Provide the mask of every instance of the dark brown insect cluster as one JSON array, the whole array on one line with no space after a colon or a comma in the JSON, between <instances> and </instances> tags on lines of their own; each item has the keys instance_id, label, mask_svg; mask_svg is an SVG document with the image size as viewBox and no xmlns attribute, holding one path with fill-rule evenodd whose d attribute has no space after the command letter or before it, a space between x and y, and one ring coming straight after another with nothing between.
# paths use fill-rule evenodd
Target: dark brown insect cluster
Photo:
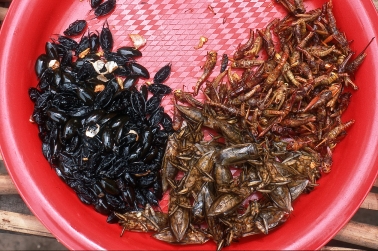
<instances>
[{"instance_id":1,"label":"dark brown insect cluster","mask_svg":"<svg viewBox=\"0 0 378 251\"><path fill-rule=\"evenodd\" d=\"M351 78L366 56L365 50L352 59L353 53L345 36L337 27L332 10L332 1L325 3L322 8L306 12L302 1L288 1L278 1L291 13L283 19L274 19L263 29L251 30L248 42L239 46L228 64L225 55L220 66L227 68L211 81L207 80L218 62L216 50L208 52L202 75L194 86L194 93L174 90L175 105L173 127L177 131L169 137L162 168L163 191L169 191L170 197L168 213L155 212L148 205L143 213L131 212L117 215L124 230L154 232L153 237L166 242L177 244L200 244L212 239L219 250L244 237L257 234L265 234L286 221L293 209L292 203L299 195L313 190L322 174L330 172L332 163L332 151L344 136L354 120L343 122L341 116L349 105L352 91L358 89ZM194 98L202 88L205 98L204 102ZM204 131L211 136L212 140L204 140Z\"/></svg>"},{"instance_id":2,"label":"dark brown insect cluster","mask_svg":"<svg viewBox=\"0 0 378 251\"><path fill-rule=\"evenodd\" d=\"M147 204L157 206L162 194L160 169L168 137L173 131L171 119L160 105L163 97L173 90L162 83L170 76L171 64L166 65L154 75L153 84L141 86L139 91L136 87L137 79L149 79L150 75L147 69L136 62L136 58L142 56L142 52L132 47L120 47L114 53L112 34L106 20L100 33L92 32L82 36L79 42L67 37L83 31L87 25L80 21L76 21L68 27L64 35L59 35L57 39L46 43L45 52L38 57L35 64L35 71L39 80L38 86L29 89L29 95L34 104L34 110L30 120L38 125L39 137L42 142L42 153L61 179L76 192L82 202L93 206L97 212L108 216L108 223L119 222L114 212L123 213L144 208Z\"/></svg>"}]
</instances>

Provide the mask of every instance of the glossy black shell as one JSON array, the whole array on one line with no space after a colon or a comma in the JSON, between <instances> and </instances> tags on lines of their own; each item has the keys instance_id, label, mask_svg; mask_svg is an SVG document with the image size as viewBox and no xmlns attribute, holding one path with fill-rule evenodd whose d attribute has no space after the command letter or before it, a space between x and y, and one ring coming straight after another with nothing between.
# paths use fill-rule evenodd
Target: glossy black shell
<instances>
[{"instance_id":1,"label":"glossy black shell","mask_svg":"<svg viewBox=\"0 0 378 251\"><path fill-rule=\"evenodd\" d=\"M133 47L121 47L117 49L117 54L127 57L140 57L142 56L142 52L137 49L136 49Z\"/></svg>"},{"instance_id":2,"label":"glossy black shell","mask_svg":"<svg viewBox=\"0 0 378 251\"><path fill-rule=\"evenodd\" d=\"M107 21L104 24L100 34L99 41L100 39L100 45L103 51L105 52L109 52L112 50L114 42L113 39L112 34L109 28Z\"/></svg>"},{"instance_id":3,"label":"glossy black shell","mask_svg":"<svg viewBox=\"0 0 378 251\"><path fill-rule=\"evenodd\" d=\"M168 77L170 76L171 70L171 62L160 69L155 75L153 79L153 81L155 84L159 84L165 82Z\"/></svg>"},{"instance_id":4,"label":"glossy black shell","mask_svg":"<svg viewBox=\"0 0 378 251\"><path fill-rule=\"evenodd\" d=\"M102 3L98 6L96 8L94 13L96 17L99 17L104 16L110 13L115 9L116 5L116 0L108 0Z\"/></svg>"},{"instance_id":5,"label":"glossy black shell","mask_svg":"<svg viewBox=\"0 0 378 251\"><path fill-rule=\"evenodd\" d=\"M137 63L131 63L130 66L130 70L131 68L132 75L147 79L151 78L150 77L150 75L147 69L143 66Z\"/></svg>"},{"instance_id":6,"label":"glossy black shell","mask_svg":"<svg viewBox=\"0 0 378 251\"><path fill-rule=\"evenodd\" d=\"M96 8L101 4L102 0L90 0L90 4L91 8Z\"/></svg>"},{"instance_id":7,"label":"glossy black shell","mask_svg":"<svg viewBox=\"0 0 378 251\"><path fill-rule=\"evenodd\" d=\"M87 25L87 24L86 20L77 20L75 21L69 25L69 27L62 33L66 36L76 36L82 34L82 33L85 29Z\"/></svg>"}]
</instances>

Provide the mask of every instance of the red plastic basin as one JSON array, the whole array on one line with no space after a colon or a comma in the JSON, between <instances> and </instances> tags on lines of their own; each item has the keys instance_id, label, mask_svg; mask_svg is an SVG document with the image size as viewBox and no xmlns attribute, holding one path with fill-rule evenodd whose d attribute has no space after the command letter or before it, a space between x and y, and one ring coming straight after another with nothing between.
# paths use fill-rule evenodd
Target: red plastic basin
<instances>
[{"instance_id":1,"label":"red plastic basin","mask_svg":"<svg viewBox=\"0 0 378 251\"><path fill-rule=\"evenodd\" d=\"M168 62L172 62L173 72L167 83L173 88L184 88L189 91L201 73L200 67L208 50L216 50L220 55L224 53L231 55L239 44L246 41L250 28L262 28L275 17L283 17L285 12L270 0L229 1L175 0L118 0L116 10L105 18L94 19L88 1L70 0L61 1L41 0L26 1L14 0L1 30L0 43L0 144L4 160L10 174L21 195L33 212L50 231L69 249L170 250L215 250L215 245L212 241L200 246L175 246L158 241L143 233L127 233L120 239L120 226L106 224L106 217L95 212L92 208L81 203L73 191L58 178L42 155L40 141L37 135L37 126L28 121L34 107L27 94L28 87L36 87L37 81L34 71L34 63L39 54L43 53L45 42L54 34L61 33L71 23L77 19L87 19L92 30L101 28L106 18L116 40L116 46L132 46L127 34L136 33L144 35L148 44L142 49L144 56L138 61L153 73ZM353 94L352 101L342 120L356 119L356 123L348 130L348 135L338 146L334 153L334 165L331 173L322 177L317 188L310 194L301 196L294 204L294 211L286 223L266 236L252 236L232 245L224 250L269 249L318 249L328 242L353 215L369 191L378 173L378 101L377 97L378 89L378 15L371 0L333 0L334 10L338 25L353 42L350 47L359 53L373 37L377 37L366 51L368 56L356 75L356 83L361 89ZM308 0L304 2L308 9L321 6L324 0ZM210 39L202 49L194 50L202 34ZM170 97L165 97L166 111L170 109ZM210 3L217 15L213 15L207 7Z\"/></svg>"}]
</instances>

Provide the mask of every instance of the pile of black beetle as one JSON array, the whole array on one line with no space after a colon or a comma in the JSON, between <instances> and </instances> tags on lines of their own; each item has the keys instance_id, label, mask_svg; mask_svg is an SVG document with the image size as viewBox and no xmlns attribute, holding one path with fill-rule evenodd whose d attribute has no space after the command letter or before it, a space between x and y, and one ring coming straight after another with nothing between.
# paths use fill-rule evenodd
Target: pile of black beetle
<instances>
[{"instance_id":1,"label":"pile of black beetle","mask_svg":"<svg viewBox=\"0 0 378 251\"><path fill-rule=\"evenodd\" d=\"M82 20L76 20L61 35L46 44L45 53L39 56L35 64L35 69L39 82L36 88L32 87L28 90L30 98L34 103L34 110L30 120L38 125L39 137L42 142L42 153L61 179L76 192L82 202L93 206L97 212L108 216L108 223L118 222L113 212L123 213L143 208L148 203L157 207L162 196L160 169L168 137L173 131L171 118L160 105L163 97L173 90L162 83L170 76L171 65L167 64L154 75L153 83L141 85L139 91L135 85L139 78L146 79L151 78L148 70L136 62L136 58L142 56L142 52L132 47L122 47L113 52L113 37L106 20L100 33L86 31L87 23ZM82 35L79 43L71 37Z\"/></svg>"}]
</instances>

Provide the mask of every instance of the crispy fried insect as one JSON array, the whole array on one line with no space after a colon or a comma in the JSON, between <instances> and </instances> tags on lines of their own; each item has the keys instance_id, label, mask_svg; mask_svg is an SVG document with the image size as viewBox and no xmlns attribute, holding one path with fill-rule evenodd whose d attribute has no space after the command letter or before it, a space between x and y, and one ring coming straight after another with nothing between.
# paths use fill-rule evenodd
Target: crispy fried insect
<instances>
[{"instance_id":1,"label":"crispy fried insect","mask_svg":"<svg viewBox=\"0 0 378 251\"><path fill-rule=\"evenodd\" d=\"M104 16L108 14L114 10L116 6L116 0L107 0L96 7L94 13L96 17L99 17Z\"/></svg>"},{"instance_id":2,"label":"crispy fried insect","mask_svg":"<svg viewBox=\"0 0 378 251\"><path fill-rule=\"evenodd\" d=\"M244 102L248 100L260 89L260 85L257 85L253 87L252 90L251 90L243 95L240 95L234 99L233 98L230 102L231 105L239 105Z\"/></svg>"},{"instance_id":3,"label":"crispy fried insect","mask_svg":"<svg viewBox=\"0 0 378 251\"><path fill-rule=\"evenodd\" d=\"M101 4L102 0L90 0L90 4L91 8L96 8Z\"/></svg>"},{"instance_id":4,"label":"crispy fried insect","mask_svg":"<svg viewBox=\"0 0 378 251\"><path fill-rule=\"evenodd\" d=\"M227 69L228 63L228 58L227 54L223 54L222 56L221 67L220 71L221 73L225 71Z\"/></svg>"},{"instance_id":5,"label":"crispy fried insect","mask_svg":"<svg viewBox=\"0 0 378 251\"><path fill-rule=\"evenodd\" d=\"M294 15L297 14L297 11L295 6L288 0L279 0L281 1L276 1L282 4L287 10L290 13Z\"/></svg>"},{"instance_id":6,"label":"crispy fried insect","mask_svg":"<svg viewBox=\"0 0 378 251\"><path fill-rule=\"evenodd\" d=\"M225 105L218 103L210 101L207 101L206 104L207 104L214 107L220 108L230 114L234 116L238 116L243 117L245 116L244 112L236 108Z\"/></svg>"},{"instance_id":7,"label":"crispy fried insect","mask_svg":"<svg viewBox=\"0 0 378 251\"><path fill-rule=\"evenodd\" d=\"M176 100L181 102L185 102L188 103L193 106L203 107L203 103L196 99L190 94L192 93L185 92L179 89L178 89L174 91L174 95Z\"/></svg>"},{"instance_id":8,"label":"crispy fried insect","mask_svg":"<svg viewBox=\"0 0 378 251\"><path fill-rule=\"evenodd\" d=\"M298 13L302 14L306 12L306 10L303 3L303 0L294 0L294 2L296 13Z\"/></svg>"},{"instance_id":9,"label":"crispy fried insect","mask_svg":"<svg viewBox=\"0 0 378 251\"><path fill-rule=\"evenodd\" d=\"M269 23L263 32L260 30L258 30L259 35L263 38L264 43L263 44L270 58L273 58L276 52L275 50L273 41L271 31L270 31L272 27L278 24L279 20L280 19L276 18Z\"/></svg>"},{"instance_id":10,"label":"crispy fried insect","mask_svg":"<svg viewBox=\"0 0 378 251\"><path fill-rule=\"evenodd\" d=\"M346 70L348 72L353 73L357 70L364 60L366 58L367 54L365 52L368 47L373 41L375 38L374 36L368 44L354 60L348 64L347 63Z\"/></svg>"},{"instance_id":11,"label":"crispy fried insect","mask_svg":"<svg viewBox=\"0 0 378 251\"><path fill-rule=\"evenodd\" d=\"M264 61L263 60L251 59L242 59L232 62L231 67L236 68L250 68L254 66L258 66L264 63Z\"/></svg>"},{"instance_id":12,"label":"crispy fried insect","mask_svg":"<svg viewBox=\"0 0 378 251\"><path fill-rule=\"evenodd\" d=\"M342 123L335 127L327 133L322 141L318 144L317 144L315 148L317 148L321 145L327 142L332 142L332 141L337 139L337 138L344 130L348 128L355 123L355 120L351 120L345 123Z\"/></svg>"},{"instance_id":13,"label":"crispy fried insect","mask_svg":"<svg viewBox=\"0 0 378 251\"><path fill-rule=\"evenodd\" d=\"M156 73L153 79L153 82L156 84L160 84L166 81L170 75L171 71L171 67L172 65L173 64L169 63L168 64L164 66L159 70Z\"/></svg>"},{"instance_id":14,"label":"crispy fried insect","mask_svg":"<svg viewBox=\"0 0 378 251\"><path fill-rule=\"evenodd\" d=\"M70 24L69 27L62 33L66 36L75 36L79 35L84 31L87 26L87 24L86 20L76 20L76 21Z\"/></svg>"},{"instance_id":15,"label":"crispy fried insect","mask_svg":"<svg viewBox=\"0 0 378 251\"><path fill-rule=\"evenodd\" d=\"M247 57L255 57L260 51L263 45L263 38L258 34L255 39L250 49L244 52L244 56Z\"/></svg>"},{"instance_id":16,"label":"crispy fried insect","mask_svg":"<svg viewBox=\"0 0 378 251\"><path fill-rule=\"evenodd\" d=\"M341 116L344 111L346 110L349 105L352 94L350 92L346 92L341 94L338 101L339 103L338 107L336 109L335 113L331 114L330 117L332 118Z\"/></svg>"},{"instance_id":17,"label":"crispy fried insect","mask_svg":"<svg viewBox=\"0 0 378 251\"><path fill-rule=\"evenodd\" d=\"M307 36L304 38L303 39L297 46L297 47L304 48L305 48L306 45L309 41L314 35L316 33L312 32L309 32Z\"/></svg>"},{"instance_id":18,"label":"crispy fried insect","mask_svg":"<svg viewBox=\"0 0 378 251\"><path fill-rule=\"evenodd\" d=\"M234 54L233 57L234 60L238 60L242 58L243 58L245 51L246 51L253 45L254 37L254 32L251 28L248 41L243 45L241 45L239 44L238 48Z\"/></svg>"},{"instance_id":19,"label":"crispy fried insect","mask_svg":"<svg viewBox=\"0 0 378 251\"><path fill-rule=\"evenodd\" d=\"M211 51L207 53L207 58L203 68L204 70L204 71L200 78L198 79L194 88L194 93L195 97L198 93L199 91L199 89L202 85L207 79L210 75L216 64L217 58L217 52L213 51Z\"/></svg>"},{"instance_id":20,"label":"crispy fried insect","mask_svg":"<svg viewBox=\"0 0 378 251\"><path fill-rule=\"evenodd\" d=\"M267 89L276 81L280 74L289 56L286 52L283 52L283 55L281 56L278 54L276 54L276 57L279 58L279 62L272 72L269 74L264 83L265 87L263 88Z\"/></svg>"},{"instance_id":21,"label":"crispy fried insect","mask_svg":"<svg viewBox=\"0 0 378 251\"><path fill-rule=\"evenodd\" d=\"M108 24L107 20L106 20L103 25L103 27L101 31L99 39L100 39L100 45L103 51L108 52L109 52L112 50L113 46L113 37Z\"/></svg>"}]
</instances>

